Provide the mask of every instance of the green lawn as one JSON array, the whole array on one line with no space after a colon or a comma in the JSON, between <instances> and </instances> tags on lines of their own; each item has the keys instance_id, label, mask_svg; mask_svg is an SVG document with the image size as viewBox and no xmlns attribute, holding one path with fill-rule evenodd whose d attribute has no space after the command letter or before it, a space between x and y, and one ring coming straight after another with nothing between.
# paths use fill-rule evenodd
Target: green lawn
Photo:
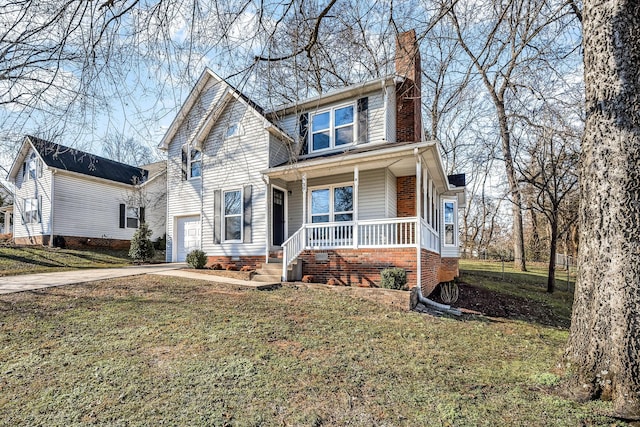
<instances>
[{"instance_id":1,"label":"green lawn","mask_svg":"<svg viewBox=\"0 0 640 427\"><path fill-rule=\"evenodd\" d=\"M86 268L120 267L132 264L127 255L128 251L104 250L79 250L37 247L0 247L0 276L61 271Z\"/></svg>"},{"instance_id":2,"label":"green lawn","mask_svg":"<svg viewBox=\"0 0 640 427\"><path fill-rule=\"evenodd\" d=\"M567 336L566 329L506 318L469 317L459 320L402 311L359 297L323 288L289 287L267 292L240 290L227 286L160 276L140 276L0 297L0 424L33 426L116 425L197 425L280 426L284 425L429 426L535 426L624 425L606 417L607 403L596 402L580 405L559 397L554 388L562 379L557 367Z\"/></svg>"}]
</instances>

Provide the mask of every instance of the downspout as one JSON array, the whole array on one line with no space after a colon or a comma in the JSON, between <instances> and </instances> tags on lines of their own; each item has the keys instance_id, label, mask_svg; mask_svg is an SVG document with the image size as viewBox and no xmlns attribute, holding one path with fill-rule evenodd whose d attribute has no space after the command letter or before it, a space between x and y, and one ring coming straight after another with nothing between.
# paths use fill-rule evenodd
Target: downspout
<instances>
[{"instance_id":1,"label":"downspout","mask_svg":"<svg viewBox=\"0 0 640 427\"><path fill-rule=\"evenodd\" d=\"M54 247L54 208L55 204L54 191L55 185L54 187L55 172L57 171L52 169L51 172L50 196L50 216L49 220L50 232L49 247Z\"/></svg>"},{"instance_id":2,"label":"downspout","mask_svg":"<svg viewBox=\"0 0 640 427\"><path fill-rule=\"evenodd\" d=\"M461 314L460 310L453 308L449 305L438 303L425 297L422 292L421 283L421 272L422 268L421 264L421 228L422 226L420 214L420 196L421 188L420 183L422 168L421 156L419 155L418 148L414 148L414 155L416 159L416 239L417 261L417 284L416 288L417 300L424 305L449 314L460 316Z\"/></svg>"}]
</instances>

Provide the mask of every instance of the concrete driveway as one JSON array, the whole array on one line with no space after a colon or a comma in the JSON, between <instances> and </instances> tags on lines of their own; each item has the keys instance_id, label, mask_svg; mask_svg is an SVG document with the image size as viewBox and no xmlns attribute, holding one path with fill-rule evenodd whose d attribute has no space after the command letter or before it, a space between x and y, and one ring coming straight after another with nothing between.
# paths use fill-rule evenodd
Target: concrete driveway
<instances>
[{"instance_id":1,"label":"concrete driveway","mask_svg":"<svg viewBox=\"0 0 640 427\"><path fill-rule=\"evenodd\" d=\"M0 294L4 294L16 292L40 289L71 284L82 283L107 279L171 271L184 267L185 263L169 263L165 264L159 264L135 266L120 268L108 268L98 269L76 270L60 272L20 275L0 277Z\"/></svg>"}]
</instances>

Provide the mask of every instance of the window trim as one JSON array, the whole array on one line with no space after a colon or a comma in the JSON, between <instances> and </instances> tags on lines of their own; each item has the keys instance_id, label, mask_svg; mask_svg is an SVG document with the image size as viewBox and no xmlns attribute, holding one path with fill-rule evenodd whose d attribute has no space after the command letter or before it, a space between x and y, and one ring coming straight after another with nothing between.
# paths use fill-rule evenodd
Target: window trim
<instances>
[{"instance_id":1,"label":"window trim","mask_svg":"<svg viewBox=\"0 0 640 427\"><path fill-rule=\"evenodd\" d=\"M24 198L23 208L24 210L24 224L36 224L41 223L41 214L40 210L41 210L40 202L39 198L35 197L36 198ZM28 213L32 213L30 212L34 212L34 214L28 219ZM31 209L27 210L27 203L29 204ZM31 208L35 205L35 210Z\"/></svg>"},{"instance_id":2,"label":"window trim","mask_svg":"<svg viewBox=\"0 0 640 427\"><path fill-rule=\"evenodd\" d=\"M333 150L340 149L344 147L350 147L356 144L358 132L357 123L358 125L358 119L357 102L350 102L346 103L320 109L309 113L307 137L307 144L309 154ZM353 111L353 120L351 123L352 129L352 140L348 143L340 145L335 145L335 133L336 129L341 129L350 125L341 125L337 127L335 125L335 111L347 107L351 107ZM313 143L313 134L322 132L323 131L313 132L313 121L316 116L329 112L329 147L317 149L314 148Z\"/></svg>"},{"instance_id":3,"label":"window trim","mask_svg":"<svg viewBox=\"0 0 640 427\"><path fill-rule=\"evenodd\" d=\"M125 203L125 228L130 229L135 229L139 228L140 224L140 208L138 207L127 205ZM129 226L129 220L131 219L135 219L136 221L136 226L134 227ZM129 211L131 210L135 210L135 217L133 217L129 216Z\"/></svg>"},{"instance_id":4,"label":"window trim","mask_svg":"<svg viewBox=\"0 0 640 427\"><path fill-rule=\"evenodd\" d=\"M456 247L458 244L457 205L457 201L453 199L442 199L442 214L443 212L442 220L443 228L442 226L443 233L442 238L443 236L442 243L443 245L449 247ZM446 222L446 204L450 203L453 207L453 222ZM446 229L447 225L453 225L453 239L452 243L446 243Z\"/></svg>"},{"instance_id":5,"label":"window trim","mask_svg":"<svg viewBox=\"0 0 640 427\"><path fill-rule=\"evenodd\" d=\"M244 243L244 188L242 187L237 188L223 189L221 193L221 243ZM233 214L229 215L225 214L225 198L226 194L233 192L240 192L240 214ZM226 239L226 219L229 217L238 217L240 220L240 239Z\"/></svg>"},{"instance_id":6,"label":"window trim","mask_svg":"<svg viewBox=\"0 0 640 427\"><path fill-rule=\"evenodd\" d=\"M352 180L351 182L347 182L309 187L308 192L308 222L311 224L322 224L322 222L318 223L313 223L312 198L313 191L318 190L329 190L329 213L328 211L329 223L340 222L348 223L354 221L356 199L354 199L354 183ZM335 211L334 192L335 188L339 188L342 187L352 187L352 211L341 211L337 212ZM352 215L352 221L335 221L335 215L350 214ZM316 216L325 215L327 214L316 214Z\"/></svg>"},{"instance_id":7,"label":"window trim","mask_svg":"<svg viewBox=\"0 0 640 427\"><path fill-rule=\"evenodd\" d=\"M183 158L182 164L186 167L186 181L201 179L203 166L203 150L198 148L193 144L186 143L182 145L181 150L182 148ZM192 176L192 165L195 163L200 163L200 175L196 176ZM198 151L200 154L200 160L196 161L192 161L192 150ZM185 174L183 170L183 181L185 180L184 177ZM186 162L184 160L185 158Z\"/></svg>"}]
</instances>

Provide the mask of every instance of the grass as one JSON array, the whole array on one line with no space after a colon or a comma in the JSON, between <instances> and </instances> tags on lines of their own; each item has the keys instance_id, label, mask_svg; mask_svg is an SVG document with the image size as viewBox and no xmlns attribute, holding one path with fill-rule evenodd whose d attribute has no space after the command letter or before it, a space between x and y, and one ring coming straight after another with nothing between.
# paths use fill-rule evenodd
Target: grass
<instances>
[{"instance_id":1,"label":"grass","mask_svg":"<svg viewBox=\"0 0 640 427\"><path fill-rule=\"evenodd\" d=\"M73 270L73 269L119 267L131 265L131 261L126 250L80 250L39 247L0 247L0 276Z\"/></svg>"},{"instance_id":2,"label":"grass","mask_svg":"<svg viewBox=\"0 0 640 427\"><path fill-rule=\"evenodd\" d=\"M609 407L601 401L580 405L557 396L553 388L563 379L556 367L567 338L567 330L521 321L480 317L462 321L401 311L363 298L322 288L288 287L268 292L240 290L224 285L159 276L135 277L0 296L0 424L33 426L118 425L236 425L241 426L310 425L405 426L622 425L605 415Z\"/></svg>"}]
</instances>

